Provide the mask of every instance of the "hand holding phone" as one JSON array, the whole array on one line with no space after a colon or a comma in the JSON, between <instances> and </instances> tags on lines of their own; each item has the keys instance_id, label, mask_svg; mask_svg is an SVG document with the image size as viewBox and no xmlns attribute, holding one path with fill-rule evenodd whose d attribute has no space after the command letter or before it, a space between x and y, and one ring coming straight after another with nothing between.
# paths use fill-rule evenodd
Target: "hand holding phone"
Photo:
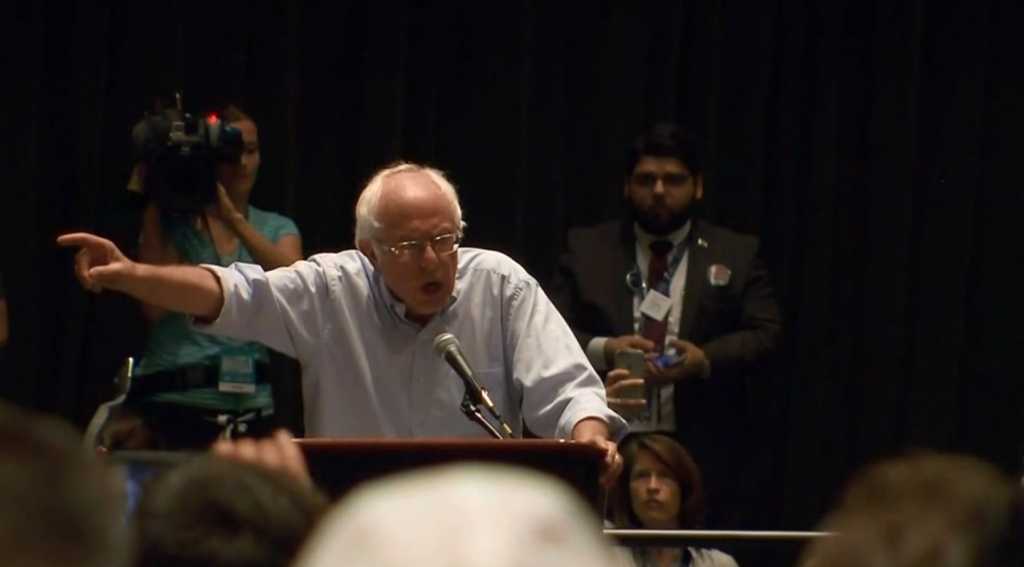
<instances>
[{"instance_id":1,"label":"hand holding phone","mask_svg":"<svg viewBox=\"0 0 1024 567\"><path fill-rule=\"evenodd\" d=\"M640 379L644 379L646 368L646 356L642 350L631 348L625 348L617 350L614 356L614 360L615 368L625 370L629 373L631 378ZM623 386L619 391L619 396L623 398L638 399L645 399L644 385L641 383L631 386Z\"/></svg>"},{"instance_id":2,"label":"hand holding phone","mask_svg":"<svg viewBox=\"0 0 1024 567\"><path fill-rule=\"evenodd\" d=\"M615 352L614 356L615 370L610 373L606 385L606 393L609 407L629 421L641 419L646 411L646 385L644 379L646 368L646 354L639 349L625 348Z\"/></svg>"}]
</instances>

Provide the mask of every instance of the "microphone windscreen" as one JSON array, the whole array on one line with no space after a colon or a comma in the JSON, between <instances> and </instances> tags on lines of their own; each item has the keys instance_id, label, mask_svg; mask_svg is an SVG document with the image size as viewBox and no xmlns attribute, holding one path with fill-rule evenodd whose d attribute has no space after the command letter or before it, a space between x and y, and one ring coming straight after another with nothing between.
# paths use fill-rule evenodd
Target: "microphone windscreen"
<instances>
[{"instance_id":1,"label":"microphone windscreen","mask_svg":"<svg viewBox=\"0 0 1024 567\"><path fill-rule=\"evenodd\" d=\"M456 337L450 333L446 332L438 335L433 342L433 349L436 354L443 356L446 351L453 346L458 347L459 343Z\"/></svg>"}]
</instances>

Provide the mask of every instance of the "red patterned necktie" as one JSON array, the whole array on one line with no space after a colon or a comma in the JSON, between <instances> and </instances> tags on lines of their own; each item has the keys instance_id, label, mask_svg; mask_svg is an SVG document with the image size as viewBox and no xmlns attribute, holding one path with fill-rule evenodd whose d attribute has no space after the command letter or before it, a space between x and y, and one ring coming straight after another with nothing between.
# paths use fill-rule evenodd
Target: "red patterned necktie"
<instances>
[{"instance_id":1,"label":"red patterned necktie","mask_svg":"<svg viewBox=\"0 0 1024 567\"><path fill-rule=\"evenodd\" d=\"M656 289L664 276L668 266L668 256L672 246L671 241L659 240L650 244L651 257L648 266L647 288L649 292ZM643 319L643 336L654 343L655 351L659 353L663 352L667 328L667 314L662 320L657 321L645 315Z\"/></svg>"}]
</instances>

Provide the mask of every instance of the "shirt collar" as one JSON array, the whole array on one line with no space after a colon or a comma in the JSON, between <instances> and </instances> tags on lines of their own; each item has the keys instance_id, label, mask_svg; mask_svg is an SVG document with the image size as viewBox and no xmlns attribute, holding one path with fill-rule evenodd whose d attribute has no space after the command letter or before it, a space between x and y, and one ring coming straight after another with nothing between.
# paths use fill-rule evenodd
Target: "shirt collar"
<instances>
[{"instance_id":1,"label":"shirt collar","mask_svg":"<svg viewBox=\"0 0 1024 567\"><path fill-rule=\"evenodd\" d=\"M634 223L634 229L636 236L638 245L644 249L648 249L651 243L657 240L669 240L672 244L674 248L680 245L689 235L692 224L692 220L688 220L683 226L669 234L664 236L655 236L645 231L638 225Z\"/></svg>"}]
</instances>

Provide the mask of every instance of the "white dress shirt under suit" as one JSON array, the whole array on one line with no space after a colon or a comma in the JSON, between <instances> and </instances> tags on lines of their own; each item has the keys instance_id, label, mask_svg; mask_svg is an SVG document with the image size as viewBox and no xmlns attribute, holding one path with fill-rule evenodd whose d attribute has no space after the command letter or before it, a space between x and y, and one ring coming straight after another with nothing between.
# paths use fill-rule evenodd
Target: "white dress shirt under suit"
<instances>
[{"instance_id":1,"label":"white dress shirt under suit","mask_svg":"<svg viewBox=\"0 0 1024 567\"><path fill-rule=\"evenodd\" d=\"M692 222L687 222L684 226L664 237L656 237L644 231L637 226L634 228L636 235L635 253L638 267L642 281L647 281L648 267L651 257L650 244L656 240L666 240L672 243L672 248L668 253L670 257L675 254L678 247L686 245ZM671 301L671 307L668 314L666 339L677 339L688 267L688 251L684 251L681 260L670 281L669 294ZM649 428L661 431L675 431L674 393L672 384L660 387L659 396L659 410L654 424ZM587 346L588 359L600 371L608 370L604 354L604 346L609 337L594 337ZM640 301L635 300L633 307L634 313L639 313Z\"/></svg>"}]
</instances>

